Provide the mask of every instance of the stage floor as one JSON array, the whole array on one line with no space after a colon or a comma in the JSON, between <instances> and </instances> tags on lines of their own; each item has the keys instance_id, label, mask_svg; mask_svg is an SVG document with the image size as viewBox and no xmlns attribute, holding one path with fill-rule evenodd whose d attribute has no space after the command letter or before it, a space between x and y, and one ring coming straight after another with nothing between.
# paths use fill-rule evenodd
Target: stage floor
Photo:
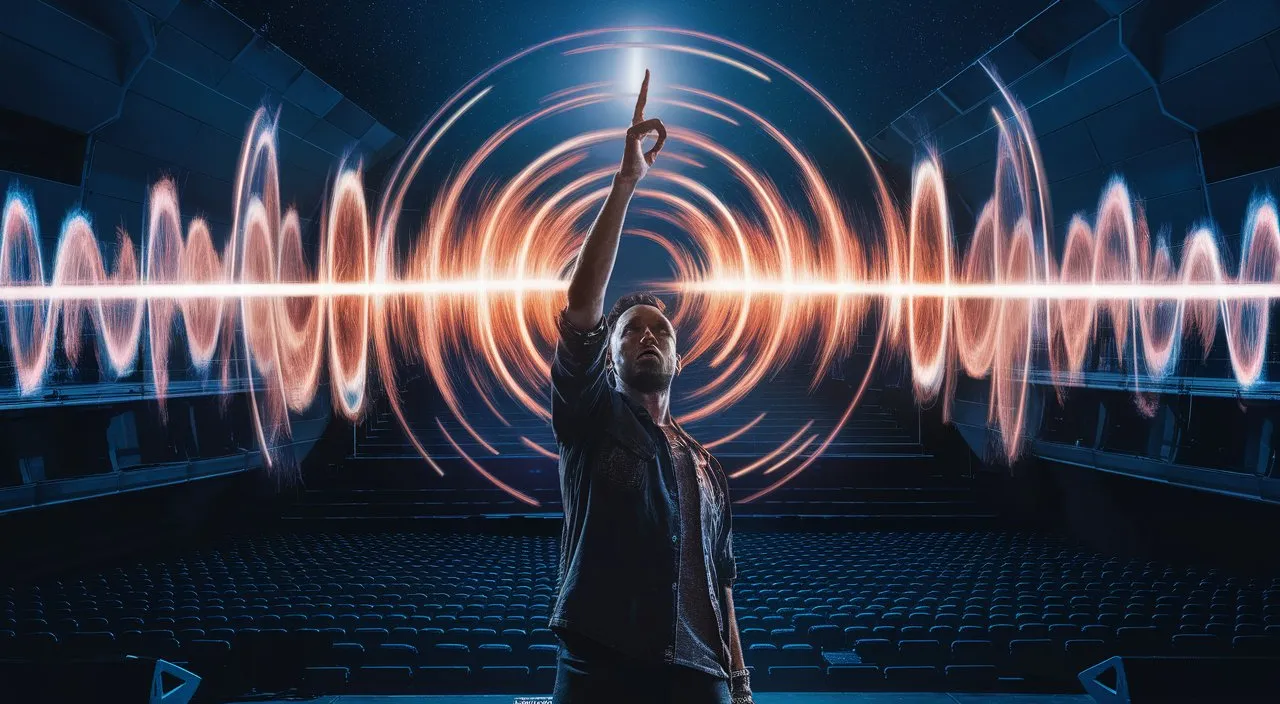
<instances>
[{"instance_id":1,"label":"stage floor","mask_svg":"<svg viewBox=\"0 0 1280 704\"><path fill-rule=\"evenodd\" d=\"M1089 704L1094 701L1087 695L906 693L833 693L775 693L757 693L754 698L757 704L1007 704ZM316 704L550 704L550 697L543 695L452 695L436 696L414 695L348 695L322 696L310 701ZM255 700L255 704L297 704L298 699L272 701Z\"/></svg>"}]
</instances>

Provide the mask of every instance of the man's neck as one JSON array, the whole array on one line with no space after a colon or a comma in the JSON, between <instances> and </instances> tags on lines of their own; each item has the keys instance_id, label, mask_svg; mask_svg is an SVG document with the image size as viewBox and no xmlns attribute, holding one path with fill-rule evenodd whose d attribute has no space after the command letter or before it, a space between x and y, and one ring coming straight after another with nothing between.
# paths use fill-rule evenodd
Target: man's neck
<instances>
[{"instance_id":1,"label":"man's neck","mask_svg":"<svg viewBox=\"0 0 1280 704\"><path fill-rule=\"evenodd\" d=\"M669 409L670 389L653 392L640 392L629 386L624 382L620 382L622 393L632 402L642 407L646 410L657 425L662 426L670 423Z\"/></svg>"}]
</instances>

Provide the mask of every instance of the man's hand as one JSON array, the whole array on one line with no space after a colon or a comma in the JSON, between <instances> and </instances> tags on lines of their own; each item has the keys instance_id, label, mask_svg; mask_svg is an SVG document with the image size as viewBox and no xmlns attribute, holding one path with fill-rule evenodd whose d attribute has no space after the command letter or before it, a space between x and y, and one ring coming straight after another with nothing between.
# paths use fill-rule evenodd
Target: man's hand
<instances>
[{"instance_id":1,"label":"man's hand","mask_svg":"<svg viewBox=\"0 0 1280 704\"><path fill-rule=\"evenodd\" d=\"M623 160L610 192L582 246L567 293L566 317L571 324L583 331L593 329L602 319L605 293L614 267L622 228L628 205L638 183L653 163L666 138L666 129L658 118L644 119L643 111L647 97L649 74L647 69L634 112L632 127L627 131ZM657 141L648 152L643 152L641 146L643 137L653 130L657 132Z\"/></svg>"},{"instance_id":2,"label":"man's hand","mask_svg":"<svg viewBox=\"0 0 1280 704\"><path fill-rule=\"evenodd\" d=\"M646 68L645 74L634 111L632 123L626 134L624 153L618 176L621 180L634 184L643 178L654 162L666 139L666 129L659 118L644 119L644 114L650 75ZM642 140L648 133L657 131L657 141L647 153L642 150Z\"/></svg>"}]
</instances>

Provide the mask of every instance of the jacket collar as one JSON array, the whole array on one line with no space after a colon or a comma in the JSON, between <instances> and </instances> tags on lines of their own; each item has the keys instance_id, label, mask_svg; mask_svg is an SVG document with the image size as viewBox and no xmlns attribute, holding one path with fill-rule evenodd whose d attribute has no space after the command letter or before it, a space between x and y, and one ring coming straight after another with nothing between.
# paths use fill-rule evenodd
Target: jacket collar
<instances>
[{"instance_id":1,"label":"jacket collar","mask_svg":"<svg viewBox=\"0 0 1280 704\"><path fill-rule=\"evenodd\" d=\"M639 429L644 430L652 429L659 430L658 426L646 408L621 392L615 389L616 393L633 413ZM676 420L674 414L669 413L669 424L681 436L694 447L705 454L709 454ZM649 432L645 432L646 439L652 437Z\"/></svg>"}]
</instances>

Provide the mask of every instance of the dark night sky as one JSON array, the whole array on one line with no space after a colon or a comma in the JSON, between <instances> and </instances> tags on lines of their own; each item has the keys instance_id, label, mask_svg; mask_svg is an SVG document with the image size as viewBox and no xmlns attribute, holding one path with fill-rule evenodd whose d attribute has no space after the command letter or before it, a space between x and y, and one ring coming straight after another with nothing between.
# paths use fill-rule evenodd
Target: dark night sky
<instances>
[{"instance_id":1,"label":"dark night sky","mask_svg":"<svg viewBox=\"0 0 1280 704\"><path fill-rule=\"evenodd\" d=\"M848 115L856 129L869 136L1008 35L1046 5L1050 0L845 0L841 2L758 0L658 0L651 2L621 2L617 0L453 0L435 3L409 0L223 0L225 6L401 135L410 133L457 88L486 67L528 45L573 31L607 26L667 24L714 33L763 51L809 78Z\"/></svg>"}]
</instances>

